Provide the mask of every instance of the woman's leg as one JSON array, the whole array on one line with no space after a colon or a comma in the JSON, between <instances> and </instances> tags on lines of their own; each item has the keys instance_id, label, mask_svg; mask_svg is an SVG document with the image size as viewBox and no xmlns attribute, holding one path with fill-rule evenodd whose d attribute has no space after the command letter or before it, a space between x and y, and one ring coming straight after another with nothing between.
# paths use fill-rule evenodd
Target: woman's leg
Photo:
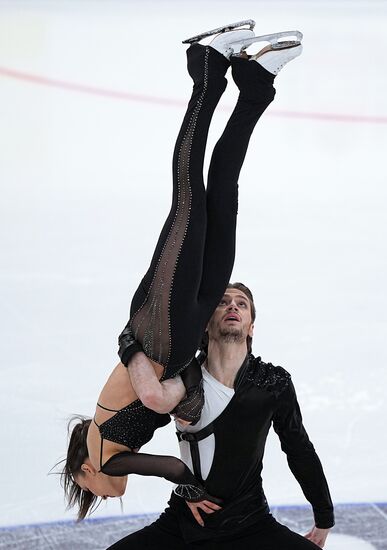
<instances>
[{"instance_id":1,"label":"woman's leg","mask_svg":"<svg viewBox=\"0 0 387 550\"><path fill-rule=\"evenodd\" d=\"M251 135L258 120L275 96L273 85L274 76L256 62L232 56L231 61L234 79L240 90L238 101L224 132L216 146L211 160L206 197L207 223L200 285L195 288L194 302L187 291L189 287L184 269L179 272L180 278L176 277L172 294L173 315L171 321L175 353L181 357L186 353L196 349L200 344L207 323L219 301L229 281L234 261L238 190L238 178L246 153ZM182 265L194 266L197 259L190 254L190 248L186 246L181 255ZM167 370L170 376L171 369Z\"/></svg>"},{"instance_id":2,"label":"woman's leg","mask_svg":"<svg viewBox=\"0 0 387 550\"><path fill-rule=\"evenodd\" d=\"M183 342L185 350L180 345L180 334L176 335L176 327L181 328L181 323L192 311L192 307L196 302L202 275L202 266L206 232L206 199L203 181L203 162L209 126L215 108L226 86L225 74L229 65L228 60L218 52L208 46L194 45L187 50L188 70L194 82L193 93L176 143L173 160L173 198L172 207L159 239L148 271L132 299L130 321L120 337L120 352L125 353L125 342L133 336L142 346L147 356L164 366L174 364L175 368L168 375L174 375L183 365L183 359L190 359L194 353L196 342L190 348Z\"/></svg>"},{"instance_id":3,"label":"woman's leg","mask_svg":"<svg viewBox=\"0 0 387 550\"><path fill-rule=\"evenodd\" d=\"M216 145L212 156L209 170L207 192L207 229L202 281L200 289L200 301L207 305L207 319L212 313L219 301L229 281L234 262L235 248L235 239L238 199L238 178L247 150L250 138L257 122L269 104L273 101L275 94L273 84L274 76L256 62L232 56L231 61L233 77L240 91L238 101L222 135Z\"/></svg>"}]
</instances>

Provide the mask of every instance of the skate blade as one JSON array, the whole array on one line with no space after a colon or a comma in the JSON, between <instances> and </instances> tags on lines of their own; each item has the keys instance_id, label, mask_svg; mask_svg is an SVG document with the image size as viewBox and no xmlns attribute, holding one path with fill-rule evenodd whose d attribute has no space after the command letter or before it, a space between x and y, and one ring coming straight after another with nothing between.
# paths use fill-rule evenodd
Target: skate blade
<instances>
[{"instance_id":1,"label":"skate blade","mask_svg":"<svg viewBox=\"0 0 387 550\"><path fill-rule=\"evenodd\" d=\"M235 57L242 57L257 61L262 56L266 53L272 51L276 51L280 50L289 49L300 46L300 42L292 41L282 41L277 44L271 46L271 44L265 47L257 53L253 55L248 56L244 51L239 54L232 56Z\"/></svg>"},{"instance_id":2,"label":"skate blade","mask_svg":"<svg viewBox=\"0 0 387 550\"><path fill-rule=\"evenodd\" d=\"M244 52L248 47L255 43L260 42L269 42L273 50L278 49L282 49L296 46L300 45L303 37L303 34L299 31L285 31L282 32L264 35L250 38L239 42L241 45L240 53ZM285 41L280 39L286 37L295 37L297 40L289 40ZM233 43L230 43L231 48Z\"/></svg>"},{"instance_id":3,"label":"skate blade","mask_svg":"<svg viewBox=\"0 0 387 550\"><path fill-rule=\"evenodd\" d=\"M246 26L248 26L250 30L253 30L255 26L255 21L251 19L246 20L233 23L211 30L207 31L195 36L182 41L183 44L192 44L197 42L206 37L207 37L226 32Z\"/></svg>"}]
</instances>

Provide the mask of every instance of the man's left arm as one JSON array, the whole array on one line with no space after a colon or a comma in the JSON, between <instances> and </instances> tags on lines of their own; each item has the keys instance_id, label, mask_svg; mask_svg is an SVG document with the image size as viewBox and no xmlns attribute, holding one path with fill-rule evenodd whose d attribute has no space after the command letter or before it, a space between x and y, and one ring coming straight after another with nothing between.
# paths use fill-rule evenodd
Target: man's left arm
<instances>
[{"instance_id":1,"label":"man's left arm","mask_svg":"<svg viewBox=\"0 0 387 550\"><path fill-rule=\"evenodd\" d=\"M280 439L282 450L286 453L289 466L293 474L299 483L306 498L312 506L315 520L315 527L305 536L322 547L329 530L334 524L333 506L328 486L320 460L313 446L303 425L301 413L293 384L290 380L288 385L278 398L278 406L273 419L273 426Z\"/></svg>"}]
</instances>

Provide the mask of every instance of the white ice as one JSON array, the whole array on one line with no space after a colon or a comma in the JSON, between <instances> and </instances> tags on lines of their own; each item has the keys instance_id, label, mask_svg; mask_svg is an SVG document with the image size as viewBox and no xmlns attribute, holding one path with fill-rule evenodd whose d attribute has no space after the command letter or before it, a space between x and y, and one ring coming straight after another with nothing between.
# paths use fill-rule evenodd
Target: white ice
<instances>
[{"instance_id":1,"label":"white ice","mask_svg":"<svg viewBox=\"0 0 387 550\"><path fill-rule=\"evenodd\" d=\"M328 550L373 550L375 547L367 542L363 541L356 537L345 535L340 535L333 533L329 535L329 539L325 548Z\"/></svg>"},{"instance_id":2,"label":"white ice","mask_svg":"<svg viewBox=\"0 0 387 550\"><path fill-rule=\"evenodd\" d=\"M131 295L146 268L169 205L171 190L171 153L191 85L185 70L184 38L220 24L250 17L256 19L259 34L297 28L304 32L304 55L283 70L276 82L277 98L257 127L240 180L240 197L237 256L232 279L244 281L253 289L258 310L253 350L265 360L284 366L293 374L307 429L323 463L335 502L374 502L386 500L386 324L386 187L387 115L386 97L387 3L380 1L237 1L87 1L0 1L0 77L1 285L0 517L1 526L74 517L74 512L66 512L57 477L46 474L66 452L66 419L73 413L92 415L100 388L117 360L116 337L126 322ZM264 485L270 504L300 504L306 502L274 435L269 438L264 464ZM164 480L131 476L124 502L125 514L156 512L163 509L171 487ZM211 129L209 150L221 133L237 94L231 80ZM55 81L123 93L123 97L82 92L10 76L6 69ZM178 454L172 425L157 433L146 452ZM96 515L120 514L119 502L111 500L101 506ZM341 548L338 537L332 538L331 548Z\"/></svg>"}]
</instances>

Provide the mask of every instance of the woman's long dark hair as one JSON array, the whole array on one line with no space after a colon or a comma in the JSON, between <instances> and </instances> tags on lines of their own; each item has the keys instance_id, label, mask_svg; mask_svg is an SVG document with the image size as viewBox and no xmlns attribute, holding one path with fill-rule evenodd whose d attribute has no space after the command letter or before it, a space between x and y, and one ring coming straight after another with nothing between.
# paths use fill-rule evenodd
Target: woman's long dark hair
<instances>
[{"instance_id":1,"label":"woman's long dark hair","mask_svg":"<svg viewBox=\"0 0 387 550\"><path fill-rule=\"evenodd\" d=\"M65 497L67 501L67 509L77 506L79 507L77 519L82 520L98 506L97 502L98 497L88 490L84 490L75 482L75 475L83 475L81 468L82 465L88 457L88 452L86 439L91 419L78 415L72 417L68 424L68 432L70 436L66 460L64 459L64 466L60 474L60 481L65 493Z\"/></svg>"}]
</instances>

